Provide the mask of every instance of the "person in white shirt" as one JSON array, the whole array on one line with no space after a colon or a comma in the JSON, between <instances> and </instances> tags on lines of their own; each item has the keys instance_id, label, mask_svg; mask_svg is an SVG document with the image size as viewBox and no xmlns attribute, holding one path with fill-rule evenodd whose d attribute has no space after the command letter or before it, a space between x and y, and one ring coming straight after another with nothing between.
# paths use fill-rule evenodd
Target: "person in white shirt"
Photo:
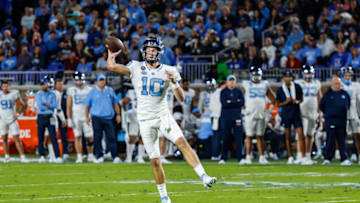
<instances>
[{"instance_id":1,"label":"person in white shirt","mask_svg":"<svg viewBox=\"0 0 360 203\"><path fill-rule=\"evenodd\" d=\"M266 46L262 47L261 51L265 51L265 52L269 59L269 67L273 67L276 54L276 50L277 48L272 44L272 40L271 37L266 37L265 40L265 45Z\"/></svg>"},{"instance_id":2,"label":"person in white shirt","mask_svg":"<svg viewBox=\"0 0 360 203\"><path fill-rule=\"evenodd\" d=\"M184 91L184 101L181 102L182 110L183 108L183 113L185 121L189 119L191 114L191 112L194 107L194 103L195 91L191 88L190 87L190 82L186 80L184 80L183 79L182 84L183 82L182 87Z\"/></svg>"},{"instance_id":3,"label":"person in white shirt","mask_svg":"<svg viewBox=\"0 0 360 203\"><path fill-rule=\"evenodd\" d=\"M210 188L216 182L216 178L208 176L205 171L196 154L185 139L181 130L170 113L166 97L170 86L176 98L181 101L184 101L184 92L178 82L182 79L176 67L158 63L163 52L163 45L160 39L152 37L148 37L144 42L141 51L145 62L133 61L126 65L115 63L115 57L121 53L121 49L114 53L108 50L108 61L107 59L108 70L131 78L138 100L138 107L137 116L139 123L141 136L150 159L154 176L162 203L167 203L171 202L166 189L165 176L160 159L159 141L158 132L164 133L166 138L176 144L181 151L188 163L200 177L205 187Z\"/></svg>"},{"instance_id":4,"label":"person in white shirt","mask_svg":"<svg viewBox=\"0 0 360 203\"><path fill-rule=\"evenodd\" d=\"M28 160L25 158L24 149L19 137L19 126L17 120L16 110L15 105L17 102L23 106L25 105L24 101L21 98L18 90L13 90L9 89L10 86L8 81L4 80L1 82L0 101L0 136L3 140L3 145L5 156L4 162L6 163L10 161L10 158L8 144L8 135L13 136L15 143L17 149L20 155L20 161L27 164Z\"/></svg>"}]
</instances>

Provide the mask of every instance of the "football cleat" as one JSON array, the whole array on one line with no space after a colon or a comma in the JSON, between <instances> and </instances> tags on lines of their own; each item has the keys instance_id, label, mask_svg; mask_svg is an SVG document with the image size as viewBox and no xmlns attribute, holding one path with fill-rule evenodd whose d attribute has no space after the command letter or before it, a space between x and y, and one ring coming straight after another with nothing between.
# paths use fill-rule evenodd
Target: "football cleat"
<instances>
[{"instance_id":1,"label":"football cleat","mask_svg":"<svg viewBox=\"0 0 360 203\"><path fill-rule=\"evenodd\" d=\"M324 160L322 164L323 165L330 165L330 161L328 160Z\"/></svg>"},{"instance_id":2,"label":"football cleat","mask_svg":"<svg viewBox=\"0 0 360 203\"><path fill-rule=\"evenodd\" d=\"M104 158L102 157L99 158L94 160L94 163L99 164L105 163L104 162Z\"/></svg>"},{"instance_id":3,"label":"football cleat","mask_svg":"<svg viewBox=\"0 0 360 203\"><path fill-rule=\"evenodd\" d=\"M279 159L276 153L274 153L270 152L269 157L274 160L278 160Z\"/></svg>"},{"instance_id":4,"label":"football cleat","mask_svg":"<svg viewBox=\"0 0 360 203\"><path fill-rule=\"evenodd\" d=\"M352 154L351 157L351 161L355 162L356 160L357 162L357 155L356 154Z\"/></svg>"},{"instance_id":5,"label":"football cleat","mask_svg":"<svg viewBox=\"0 0 360 203\"><path fill-rule=\"evenodd\" d=\"M226 164L226 161L222 159L217 163L222 165Z\"/></svg>"},{"instance_id":6,"label":"football cleat","mask_svg":"<svg viewBox=\"0 0 360 203\"><path fill-rule=\"evenodd\" d=\"M260 157L259 160L259 164L260 164L264 165L269 164L269 163L265 157Z\"/></svg>"},{"instance_id":7,"label":"football cleat","mask_svg":"<svg viewBox=\"0 0 360 203\"><path fill-rule=\"evenodd\" d=\"M46 161L44 156L41 156L39 160L37 161L40 163L45 163Z\"/></svg>"},{"instance_id":8,"label":"football cleat","mask_svg":"<svg viewBox=\"0 0 360 203\"><path fill-rule=\"evenodd\" d=\"M122 160L118 157L116 157L113 161L114 164L118 164L122 163Z\"/></svg>"},{"instance_id":9,"label":"football cleat","mask_svg":"<svg viewBox=\"0 0 360 203\"><path fill-rule=\"evenodd\" d=\"M138 158L137 163L142 164L146 163L145 162L143 158Z\"/></svg>"},{"instance_id":10,"label":"football cleat","mask_svg":"<svg viewBox=\"0 0 360 203\"><path fill-rule=\"evenodd\" d=\"M351 166L352 164L352 162L348 160L343 160L345 161L342 161L340 165L343 166Z\"/></svg>"},{"instance_id":11,"label":"football cleat","mask_svg":"<svg viewBox=\"0 0 360 203\"><path fill-rule=\"evenodd\" d=\"M128 157L125 161L125 163L130 164L128 163L132 163L132 159L128 159Z\"/></svg>"},{"instance_id":12,"label":"football cleat","mask_svg":"<svg viewBox=\"0 0 360 203\"><path fill-rule=\"evenodd\" d=\"M211 177L207 175L204 175L203 179L202 177L203 184L206 189L210 189L213 185L214 184L217 182L217 178L215 177Z\"/></svg>"},{"instance_id":13,"label":"football cleat","mask_svg":"<svg viewBox=\"0 0 360 203\"><path fill-rule=\"evenodd\" d=\"M64 161L61 157L60 157L59 157L55 159L54 163L60 164L65 162Z\"/></svg>"},{"instance_id":14,"label":"football cleat","mask_svg":"<svg viewBox=\"0 0 360 203\"><path fill-rule=\"evenodd\" d=\"M164 196L159 199L161 199L161 203L171 203L171 199L167 196Z\"/></svg>"},{"instance_id":15,"label":"football cleat","mask_svg":"<svg viewBox=\"0 0 360 203\"><path fill-rule=\"evenodd\" d=\"M25 158L20 158L20 162L23 163L29 163L31 161Z\"/></svg>"},{"instance_id":16,"label":"football cleat","mask_svg":"<svg viewBox=\"0 0 360 203\"><path fill-rule=\"evenodd\" d=\"M83 163L83 162L82 158L77 158L75 162L76 163Z\"/></svg>"},{"instance_id":17,"label":"football cleat","mask_svg":"<svg viewBox=\"0 0 360 203\"><path fill-rule=\"evenodd\" d=\"M294 158L293 157L289 157L287 163L289 165L294 164Z\"/></svg>"},{"instance_id":18,"label":"football cleat","mask_svg":"<svg viewBox=\"0 0 360 203\"><path fill-rule=\"evenodd\" d=\"M172 162L168 160L164 157L161 157L160 160L162 164L172 164Z\"/></svg>"},{"instance_id":19,"label":"football cleat","mask_svg":"<svg viewBox=\"0 0 360 203\"><path fill-rule=\"evenodd\" d=\"M245 159L241 159L238 164L241 165L245 165L246 164L246 160Z\"/></svg>"}]
</instances>

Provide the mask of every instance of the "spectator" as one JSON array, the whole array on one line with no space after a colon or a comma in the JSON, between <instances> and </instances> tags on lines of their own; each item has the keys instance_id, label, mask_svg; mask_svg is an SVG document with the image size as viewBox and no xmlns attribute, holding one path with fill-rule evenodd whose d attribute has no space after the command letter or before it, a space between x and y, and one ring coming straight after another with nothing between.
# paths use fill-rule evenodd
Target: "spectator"
<instances>
[{"instance_id":1,"label":"spectator","mask_svg":"<svg viewBox=\"0 0 360 203\"><path fill-rule=\"evenodd\" d=\"M243 149L243 143L242 145L243 137L243 131L242 116L241 112L245 102L243 93L236 85L236 77L233 75L229 75L227 78L227 87L221 91L220 95L220 99L222 108L221 111L220 124L222 131L223 135L222 142L223 143L221 159L219 164L225 164L227 160L228 155L229 143L231 135L233 134L236 145L236 156L238 163L242 158L241 152Z\"/></svg>"},{"instance_id":2,"label":"spectator","mask_svg":"<svg viewBox=\"0 0 360 203\"><path fill-rule=\"evenodd\" d=\"M261 64L261 59L258 57L256 47L254 46L250 46L248 49L248 54L245 58L244 66L247 70L248 69L252 66L260 66Z\"/></svg>"},{"instance_id":3,"label":"spectator","mask_svg":"<svg viewBox=\"0 0 360 203\"><path fill-rule=\"evenodd\" d=\"M230 71L231 70L239 70L243 68L244 64L243 59L239 57L242 55L239 56L235 50L232 50L230 54L231 60L227 65Z\"/></svg>"},{"instance_id":4,"label":"spectator","mask_svg":"<svg viewBox=\"0 0 360 203\"><path fill-rule=\"evenodd\" d=\"M35 15L33 13L33 8L29 7L25 7L25 14L21 19L21 26L26 27L29 29L32 29L35 21Z\"/></svg>"},{"instance_id":5,"label":"spectator","mask_svg":"<svg viewBox=\"0 0 360 203\"><path fill-rule=\"evenodd\" d=\"M235 34L234 36L234 31L232 30L230 30L225 33L225 40L224 38L223 43L224 47L228 48L239 49L240 47L240 42L238 38L236 38Z\"/></svg>"},{"instance_id":6,"label":"spectator","mask_svg":"<svg viewBox=\"0 0 360 203\"><path fill-rule=\"evenodd\" d=\"M350 42L348 38L344 36L344 35L343 31L339 30L341 31L337 32L336 39L335 37L334 43L337 44L341 43L344 49L347 50L347 48Z\"/></svg>"},{"instance_id":7,"label":"spectator","mask_svg":"<svg viewBox=\"0 0 360 203\"><path fill-rule=\"evenodd\" d=\"M57 31L57 24L56 20L54 20L49 23L49 30L46 31L43 36L44 41L46 42L50 40L50 35L53 31L54 32L57 40L59 40L62 36L62 35L58 29Z\"/></svg>"},{"instance_id":8,"label":"spectator","mask_svg":"<svg viewBox=\"0 0 360 203\"><path fill-rule=\"evenodd\" d=\"M205 50L205 48L201 42L201 39L199 35L197 33L194 38L191 41L187 42L187 46L188 46L190 50L190 54L193 55L200 55L204 54Z\"/></svg>"},{"instance_id":9,"label":"spectator","mask_svg":"<svg viewBox=\"0 0 360 203\"><path fill-rule=\"evenodd\" d=\"M69 55L69 56L64 62L64 70L71 71L75 71L77 69L79 62L79 61L78 57L77 57L75 52L71 52Z\"/></svg>"},{"instance_id":10,"label":"spectator","mask_svg":"<svg viewBox=\"0 0 360 203\"><path fill-rule=\"evenodd\" d=\"M226 7L222 7L221 12L222 12L222 16L220 17L218 23L219 21L220 25L224 25L229 22L232 28L233 26L234 28L235 23L235 19L233 15L232 16L231 11L229 7L225 6ZM236 18L239 19L241 18Z\"/></svg>"},{"instance_id":11,"label":"spectator","mask_svg":"<svg viewBox=\"0 0 360 203\"><path fill-rule=\"evenodd\" d=\"M184 135L186 139L189 143L192 148L195 148L195 144L197 140L197 136L200 130L201 122L201 114L199 108L193 108L190 116L189 119L185 119L184 126Z\"/></svg>"},{"instance_id":12,"label":"spectator","mask_svg":"<svg viewBox=\"0 0 360 203\"><path fill-rule=\"evenodd\" d=\"M216 78L217 83L221 83L220 82L225 80L227 77L228 76L230 75L229 70L226 63L225 64L225 59L226 59L224 55L222 53L219 57L219 62L218 62L216 70L217 74L217 80Z\"/></svg>"},{"instance_id":13,"label":"spectator","mask_svg":"<svg viewBox=\"0 0 360 203\"><path fill-rule=\"evenodd\" d=\"M346 91L341 88L341 79L335 76L332 81L331 89L327 92L324 95L320 102L319 106L320 110L324 113L327 138L326 143L325 155L325 159L322 165L328 165L332 159L335 153L335 140L337 140L339 146L341 158L341 165L351 165L351 161L347 160L346 145L345 141L347 133L346 131L347 113L349 109L350 105L350 97Z\"/></svg>"},{"instance_id":14,"label":"spectator","mask_svg":"<svg viewBox=\"0 0 360 203\"><path fill-rule=\"evenodd\" d=\"M6 30L10 30L13 35L16 36L18 35L18 31L16 27L14 25L13 27L12 20L13 19L7 18L5 21L5 25L1 30L1 32L3 35Z\"/></svg>"},{"instance_id":15,"label":"spectator","mask_svg":"<svg viewBox=\"0 0 360 203\"><path fill-rule=\"evenodd\" d=\"M287 60L286 65L286 69L296 69L300 70L301 68L301 64L300 60L296 57L294 52L292 52L294 51L290 52L289 57Z\"/></svg>"},{"instance_id":16,"label":"spectator","mask_svg":"<svg viewBox=\"0 0 360 203\"><path fill-rule=\"evenodd\" d=\"M237 27L237 28L241 26L242 21L244 21L245 19L246 23L249 23L250 22L250 18L248 14L245 11L244 7L240 5L237 10L237 14L236 19L240 19L236 22L235 27Z\"/></svg>"},{"instance_id":17,"label":"spectator","mask_svg":"<svg viewBox=\"0 0 360 203\"><path fill-rule=\"evenodd\" d=\"M269 59L265 51L263 50L261 51L260 52L260 65L262 70L267 70L271 67L269 63Z\"/></svg>"},{"instance_id":18,"label":"spectator","mask_svg":"<svg viewBox=\"0 0 360 203\"><path fill-rule=\"evenodd\" d=\"M260 11L255 9L253 18L251 20L250 24L253 29L255 32L255 38L258 39L261 37L261 32L263 31L265 24L265 20Z\"/></svg>"},{"instance_id":19,"label":"spectator","mask_svg":"<svg viewBox=\"0 0 360 203\"><path fill-rule=\"evenodd\" d=\"M174 54L172 50L173 49L167 48L169 47L164 47L164 52L160 60L161 63L164 64L172 66L176 65L176 59Z\"/></svg>"},{"instance_id":20,"label":"spectator","mask_svg":"<svg viewBox=\"0 0 360 203\"><path fill-rule=\"evenodd\" d=\"M286 41L286 46L291 47L293 46L295 42L297 42L301 43L302 39L304 35L303 31L301 31L299 26L298 25L294 25L292 29L292 31L288 37Z\"/></svg>"},{"instance_id":21,"label":"spectator","mask_svg":"<svg viewBox=\"0 0 360 203\"><path fill-rule=\"evenodd\" d=\"M133 36L131 45L130 50L130 59L133 60L140 60L141 56L141 54L139 48L138 42L139 38L140 37L136 35L134 36ZM106 62L106 59L105 60Z\"/></svg>"},{"instance_id":22,"label":"spectator","mask_svg":"<svg viewBox=\"0 0 360 203\"><path fill-rule=\"evenodd\" d=\"M22 71L23 71L27 70L31 68L32 58L31 54L28 51L28 47L25 45L23 45L21 49L21 53L18 58L17 65L17 70Z\"/></svg>"},{"instance_id":23,"label":"spectator","mask_svg":"<svg viewBox=\"0 0 360 203\"><path fill-rule=\"evenodd\" d=\"M206 23L205 28L205 32L206 32L210 29L212 29L216 31L216 33L219 33L220 34L222 30L222 28L219 22L217 22L215 17L216 16L212 15L210 16L209 17L209 21Z\"/></svg>"},{"instance_id":24,"label":"spectator","mask_svg":"<svg viewBox=\"0 0 360 203\"><path fill-rule=\"evenodd\" d=\"M322 56L321 50L315 46L315 39L312 37L310 37L308 43L309 47L304 49L303 50L301 53L301 57L302 61L308 65L312 66L317 64L317 60Z\"/></svg>"},{"instance_id":25,"label":"spectator","mask_svg":"<svg viewBox=\"0 0 360 203\"><path fill-rule=\"evenodd\" d=\"M359 69L360 67L360 56L358 47L353 47L351 50L350 62L349 65L354 69Z\"/></svg>"},{"instance_id":26,"label":"spectator","mask_svg":"<svg viewBox=\"0 0 360 203\"><path fill-rule=\"evenodd\" d=\"M306 23L304 28L304 32L307 33L308 33L313 37L317 37L319 35L319 31L317 25L315 24L315 20L314 16L311 15L306 17Z\"/></svg>"},{"instance_id":27,"label":"spectator","mask_svg":"<svg viewBox=\"0 0 360 203\"><path fill-rule=\"evenodd\" d=\"M97 78L97 83L96 87L92 88L88 94L85 101L86 111L86 123L90 125L90 117L94 131L94 153L96 157L95 163L104 163L103 152L101 142L103 134L105 130L106 141L110 151L113 159L113 163L122 163L118 156L117 145L115 136L115 132L113 120L116 112L116 122L120 123L121 120L119 103L114 92L112 88L104 85L106 84L104 75L99 75Z\"/></svg>"},{"instance_id":28,"label":"spectator","mask_svg":"<svg viewBox=\"0 0 360 203\"><path fill-rule=\"evenodd\" d=\"M275 8L274 7L271 11L271 14L268 24L270 27L275 26L280 23L283 20L282 15L281 17L277 9Z\"/></svg>"},{"instance_id":29,"label":"spectator","mask_svg":"<svg viewBox=\"0 0 360 203\"><path fill-rule=\"evenodd\" d=\"M317 47L321 49L322 55L322 56L328 58L335 50L336 52L336 48L333 40L327 37L327 34L323 29L320 33L320 38L317 43Z\"/></svg>"},{"instance_id":30,"label":"spectator","mask_svg":"<svg viewBox=\"0 0 360 203\"><path fill-rule=\"evenodd\" d=\"M254 40L254 32L253 28L247 25L247 20L245 18L241 18L239 21L240 21L240 27L236 30L238 39L239 39L239 42L242 43L249 39Z\"/></svg>"},{"instance_id":31,"label":"spectator","mask_svg":"<svg viewBox=\"0 0 360 203\"><path fill-rule=\"evenodd\" d=\"M41 48L38 46L36 46L33 51L33 54L31 62L31 70L36 71L38 71L44 69L44 65L46 64L44 64L45 60L44 62L44 57L41 53Z\"/></svg>"},{"instance_id":32,"label":"spectator","mask_svg":"<svg viewBox=\"0 0 360 203\"><path fill-rule=\"evenodd\" d=\"M175 28L170 28L167 36L164 37L163 41L165 46L171 48L172 48L176 45L177 41L177 37Z\"/></svg>"},{"instance_id":33,"label":"spectator","mask_svg":"<svg viewBox=\"0 0 360 203\"><path fill-rule=\"evenodd\" d=\"M106 51L105 50L102 54L102 57L98 58L96 65L96 71L105 71L107 67L106 60L107 62L107 56L108 56Z\"/></svg>"},{"instance_id":34,"label":"spectator","mask_svg":"<svg viewBox=\"0 0 360 203\"><path fill-rule=\"evenodd\" d=\"M273 67L276 68L284 68L286 67L286 63L288 58L287 56L283 56L280 51L281 50L276 50L274 63Z\"/></svg>"},{"instance_id":35,"label":"spectator","mask_svg":"<svg viewBox=\"0 0 360 203\"><path fill-rule=\"evenodd\" d=\"M276 41L275 41L277 45L277 50L279 50L281 54L281 55L286 56L288 56L291 51L291 47L289 47L285 46L285 41L284 37L279 37L279 39L278 37Z\"/></svg>"},{"instance_id":36,"label":"spectator","mask_svg":"<svg viewBox=\"0 0 360 203\"><path fill-rule=\"evenodd\" d=\"M348 66L349 62L350 64L350 60L351 56L350 53L346 52L345 51L343 46L342 43L338 43L340 44L337 44L337 53L335 53L332 57L330 61L330 67L336 69L340 69L341 67Z\"/></svg>"},{"instance_id":37,"label":"spectator","mask_svg":"<svg viewBox=\"0 0 360 203\"><path fill-rule=\"evenodd\" d=\"M105 48L103 44L101 42L100 38L96 37L94 41L94 46L92 46L92 48L94 52L95 57L98 58L100 57L105 50Z\"/></svg>"},{"instance_id":38,"label":"spectator","mask_svg":"<svg viewBox=\"0 0 360 203\"><path fill-rule=\"evenodd\" d=\"M272 43L272 39L270 37L266 37L265 40L265 45L266 46L262 47L261 51L265 51L266 54L268 59L269 59L269 67L273 67L275 58L276 48ZM262 69L265 70L267 69Z\"/></svg>"},{"instance_id":39,"label":"spectator","mask_svg":"<svg viewBox=\"0 0 360 203\"><path fill-rule=\"evenodd\" d=\"M145 27L146 23L147 18L146 18L144 10L139 5L139 1L137 0L131 0L131 4L129 6L129 17L130 15L129 21L130 25L135 27L138 23L141 23L143 27L144 25Z\"/></svg>"},{"instance_id":40,"label":"spectator","mask_svg":"<svg viewBox=\"0 0 360 203\"><path fill-rule=\"evenodd\" d=\"M220 39L217 35L216 31L212 29L209 29L207 32L206 36L203 42L203 43L205 47L205 53L208 54L214 54L223 48L222 43L221 45Z\"/></svg>"},{"instance_id":41,"label":"spectator","mask_svg":"<svg viewBox=\"0 0 360 203\"><path fill-rule=\"evenodd\" d=\"M301 60L302 58L302 52L303 50L301 46L301 43L297 42L295 42L293 46L293 51L296 57Z\"/></svg>"},{"instance_id":42,"label":"spectator","mask_svg":"<svg viewBox=\"0 0 360 203\"><path fill-rule=\"evenodd\" d=\"M15 47L16 45L16 41L12 36L12 32L9 30L5 30L3 33L4 37L3 42L3 44L9 43L10 48L11 47Z\"/></svg>"},{"instance_id":43,"label":"spectator","mask_svg":"<svg viewBox=\"0 0 360 203\"><path fill-rule=\"evenodd\" d=\"M86 57L81 57L80 59L80 63L78 65L76 69L77 72L88 73L90 73L92 70L92 64L91 62L87 62Z\"/></svg>"},{"instance_id":44,"label":"spectator","mask_svg":"<svg viewBox=\"0 0 360 203\"><path fill-rule=\"evenodd\" d=\"M13 55L13 50L11 49L9 49L6 56L1 63L1 70L4 71L11 71L16 69L17 63L17 56Z\"/></svg>"}]
</instances>

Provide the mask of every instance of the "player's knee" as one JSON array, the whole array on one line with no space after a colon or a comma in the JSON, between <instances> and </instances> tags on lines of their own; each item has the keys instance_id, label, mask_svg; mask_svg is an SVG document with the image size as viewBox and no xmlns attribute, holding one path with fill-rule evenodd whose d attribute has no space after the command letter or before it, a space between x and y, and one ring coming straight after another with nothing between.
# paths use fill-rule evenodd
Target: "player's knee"
<instances>
[{"instance_id":1,"label":"player's knee","mask_svg":"<svg viewBox=\"0 0 360 203\"><path fill-rule=\"evenodd\" d=\"M187 144L187 142L184 137L179 137L181 138L177 139L176 143L175 143L178 148L181 149L182 149L186 148Z\"/></svg>"},{"instance_id":2,"label":"player's knee","mask_svg":"<svg viewBox=\"0 0 360 203\"><path fill-rule=\"evenodd\" d=\"M90 147L92 147L94 144L93 140L88 140L87 142L87 146Z\"/></svg>"},{"instance_id":3,"label":"player's knee","mask_svg":"<svg viewBox=\"0 0 360 203\"><path fill-rule=\"evenodd\" d=\"M152 158L151 157L150 162L152 166L153 167L157 168L160 167L161 161L160 163L160 158Z\"/></svg>"}]
</instances>

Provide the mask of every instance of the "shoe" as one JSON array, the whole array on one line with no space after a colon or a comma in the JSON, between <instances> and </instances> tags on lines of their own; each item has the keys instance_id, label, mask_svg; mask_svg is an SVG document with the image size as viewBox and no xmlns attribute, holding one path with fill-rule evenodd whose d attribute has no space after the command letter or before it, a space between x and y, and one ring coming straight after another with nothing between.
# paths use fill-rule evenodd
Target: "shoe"
<instances>
[{"instance_id":1,"label":"shoe","mask_svg":"<svg viewBox=\"0 0 360 203\"><path fill-rule=\"evenodd\" d=\"M142 164L146 163L144 162L146 161L142 158L138 158L137 163Z\"/></svg>"},{"instance_id":2,"label":"shoe","mask_svg":"<svg viewBox=\"0 0 360 203\"><path fill-rule=\"evenodd\" d=\"M80 158L78 157L75 162L76 163L83 163L83 162L82 158Z\"/></svg>"},{"instance_id":3,"label":"shoe","mask_svg":"<svg viewBox=\"0 0 360 203\"><path fill-rule=\"evenodd\" d=\"M67 160L71 157L67 154L63 154L63 158L65 162Z\"/></svg>"},{"instance_id":4,"label":"shoe","mask_svg":"<svg viewBox=\"0 0 360 203\"><path fill-rule=\"evenodd\" d=\"M171 203L171 199L167 196L163 196L162 198L161 196L161 203Z\"/></svg>"},{"instance_id":5,"label":"shoe","mask_svg":"<svg viewBox=\"0 0 360 203\"><path fill-rule=\"evenodd\" d=\"M4 163L9 163L10 162L10 158L9 157L5 157L4 159Z\"/></svg>"},{"instance_id":6,"label":"shoe","mask_svg":"<svg viewBox=\"0 0 360 203\"><path fill-rule=\"evenodd\" d=\"M301 157L297 158L296 159L293 163L297 165L302 164L304 161L303 162L304 158L299 158Z\"/></svg>"},{"instance_id":7,"label":"shoe","mask_svg":"<svg viewBox=\"0 0 360 203\"><path fill-rule=\"evenodd\" d=\"M265 157L261 157L260 159L259 157L259 164L260 164L264 165L269 164L269 163Z\"/></svg>"},{"instance_id":8,"label":"shoe","mask_svg":"<svg viewBox=\"0 0 360 203\"><path fill-rule=\"evenodd\" d=\"M105 154L104 155L104 159L106 159L110 160L112 157L110 152L109 152Z\"/></svg>"},{"instance_id":9,"label":"shoe","mask_svg":"<svg viewBox=\"0 0 360 203\"><path fill-rule=\"evenodd\" d=\"M50 163L55 163L56 159L54 158L50 158L49 156L48 161Z\"/></svg>"},{"instance_id":10,"label":"shoe","mask_svg":"<svg viewBox=\"0 0 360 203\"><path fill-rule=\"evenodd\" d=\"M314 157L314 159L322 159L323 158L322 153L317 153Z\"/></svg>"},{"instance_id":11,"label":"shoe","mask_svg":"<svg viewBox=\"0 0 360 203\"><path fill-rule=\"evenodd\" d=\"M91 163L94 162L95 158L93 154L89 154L87 157L87 162Z\"/></svg>"},{"instance_id":12,"label":"shoe","mask_svg":"<svg viewBox=\"0 0 360 203\"><path fill-rule=\"evenodd\" d=\"M125 159L125 163L128 163L126 164L131 163L132 163L132 159Z\"/></svg>"},{"instance_id":13,"label":"shoe","mask_svg":"<svg viewBox=\"0 0 360 203\"><path fill-rule=\"evenodd\" d=\"M341 156L340 158L340 152L341 151L337 150L335 152L335 158L336 160L340 160Z\"/></svg>"},{"instance_id":14,"label":"shoe","mask_svg":"<svg viewBox=\"0 0 360 203\"><path fill-rule=\"evenodd\" d=\"M245 160L245 164L252 164L252 161L250 157L247 157Z\"/></svg>"},{"instance_id":15,"label":"shoe","mask_svg":"<svg viewBox=\"0 0 360 203\"><path fill-rule=\"evenodd\" d=\"M164 164L172 164L172 162L168 160L164 157L160 158L161 163Z\"/></svg>"},{"instance_id":16,"label":"shoe","mask_svg":"<svg viewBox=\"0 0 360 203\"><path fill-rule=\"evenodd\" d=\"M352 164L352 162L348 160L344 160L343 163L342 161L340 165L343 166L351 166Z\"/></svg>"},{"instance_id":17,"label":"shoe","mask_svg":"<svg viewBox=\"0 0 360 203\"><path fill-rule=\"evenodd\" d=\"M60 164L65 162L64 161L61 157L57 157L59 158L56 158L54 163Z\"/></svg>"},{"instance_id":18,"label":"shoe","mask_svg":"<svg viewBox=\"0 0 360 203\"><path fill-rule=\"evenodd\" d=\"M104 158L102 157L99 158L94 160L94 163L100 164L104 163Z\"/></svg>"},{"instance_id":19,"label":"shoe","mask_svg":"<svg viewBox=\"0 0 360 203\"><path fill-rule=\"evenodd\" d=\"M246 164L246 160L245 159L241 159L238 164L241 165L245 165Z\"/></svg>"},{"instance_id":20,"label":"shoe","mask_svg":"<svg viewBox=\"0 0 360 203\"><path fill-rule=\"evenodd\" d=\"M25 158L20 158L20 162L23 163L29 163L31 161Z\"/></svg>"},{"instance_id":21,"label":"shoe","mask_svg":"<svg viewBox=\"0 0 360 203\"><path fill-rule=\"evenodd\" d=\"M352 154L350 159L352 162L356 162L357 160L357 155L356 154Z\"/></svg>"},{"instance_id":22,"label":"shoe","mask_svg":"<svg viewBox=\"0 0 360 203\"><path fill-rule=\"evenodd\" d=\"M289 157L287 163L289 165L294 164L294 158L293 157Z\"/></svg>"},{"instance_id":23,"label":"shoe","mask_svg":"<svg viewBox=\"0 0 360 203\"><path fill-rule=\"evenodd\" d=\"M269 157L274 160L278 160L279 159L276 153L271 153L270 151Z\"/></svg>"},{"instance_id":24,"label":"shoe","mask_svg":"<svg viewBox=\"0 0 360 203\"><path fill-rule=\"evenodd\" d=\"M41 156L39 160L37 161L40 163L45 163L46 161L44 157L45 156Z\"/></svg>"},{"instance_id":25,"label":"shoe","mask_svg":"<svg viewBox=\"0 0 360 203\"><path fill-rule=\"evenodd\" d=\"M122 163L122 160L118 157L116 157L113 161L114 164L118 164Z\"/></svg>"},{"instance_id":26,"label":"shoe","mask_svg":"<svg viewBox=\"0 0 360 203\"><path fill-rule=\"evenodd\" d=\"M203 184L206 189L210 189L213 185L214 184L217 182L217 178L215 177L211 177L207 175L204 175L203 179L202 177Z\"/></svg>"},{"instance_id":27,"label":"shoe","mask_svg":"<svg viewBox=\"0 0 360 203\"><path fill-rule=\"evenodd\" d=\"M314 163L315 162L310 159L304 159L302 163L302 165L313 165Z\"/></svg>"},{"instance_id":28,"label":"shoe","mask_svg":"<svg viewBox=\"0 0 360 203\"><path fill-rule=\"evenodd\" d=\"M264 155L266 159L269 158L269 154L266 150L264 153Z\"/></svg>"},{"instance_id":29,"label":"shoe","mask_svg":"<svg viewBox=\"0 0 360 203\"><path fill-rule=\"evenodd\" d=\"M213 161L217 161L221 159L221 156L216 157L212 156L214 157L211 157L212 162Z\"/></svg>"},{"instance_id":30,"label":"shoe","mask_svg":"<svg viewBox=\"0 0 360 203\"><path fill-rule=\"evenodd\" d=\"M218 162L218 164L225 165L226 163L226 161L222 159Z\"/></svg>"},{"instance_id":31,"label":"shoe","mask_svg":"<svg viewBox=\"0 0 360 203\"><path fill-rule=\"evenodd\" d=\"M330 161L328 160L324 160L322 164L323 165L329 165L330 163Z\"/></svg>"}]
</instances>

